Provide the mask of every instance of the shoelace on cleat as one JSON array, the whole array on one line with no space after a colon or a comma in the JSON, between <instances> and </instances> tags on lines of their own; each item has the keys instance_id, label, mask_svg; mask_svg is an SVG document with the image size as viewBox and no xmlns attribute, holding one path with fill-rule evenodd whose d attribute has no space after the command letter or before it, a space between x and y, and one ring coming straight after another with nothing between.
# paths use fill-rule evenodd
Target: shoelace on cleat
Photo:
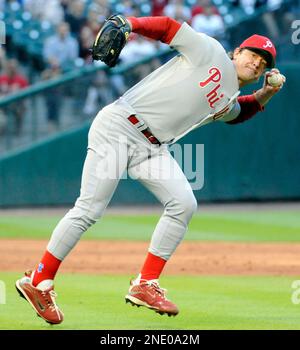
<instances>
[{"instance_id":1,"label":"shoelace on cleat","mask_svg":"<svg viewBox=\"0 0 300 350\"><path fill-rule=\"evenodd\" d=\"M166 296L167 290L163 288L161 288L157 282L149 281L148 280L147 284L152 287L153 287L154 291L158 294L162 296L162 297L166 299Z\"/></svg>"},{"instance_id":2,"label":"shoelace on cleat","mask_svg":"<svg viewBox=\"0 0 300 350\"><path fill-rule=\"evenodd\" d=\"M48 306L51 311L55 311L57 310L57 306L55 302L55 298L57 297L57 293L53 290L51 290L51 291L47 293L43 291L42 294ZM48 293L50 296L50 301L47 295Z\"/></svg>"}]
</instances>

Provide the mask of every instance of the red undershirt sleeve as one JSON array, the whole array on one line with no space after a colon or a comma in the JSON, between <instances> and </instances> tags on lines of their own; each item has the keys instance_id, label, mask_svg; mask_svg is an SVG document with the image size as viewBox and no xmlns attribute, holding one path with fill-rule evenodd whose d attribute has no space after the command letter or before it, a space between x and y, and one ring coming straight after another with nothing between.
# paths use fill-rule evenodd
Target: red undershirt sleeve
<instances>
[{"instance_id":1,"label":"red undershirt sleeve","mask_svg":"<svg viewBox=\"0 0 300 350\"><path fill-rule=\"evenodd\" d=\"M158 16L156 17L129 17L127 18L132 25L132 30L133 32L155 40L158 40L164 43L169 44L181 26L181 24L175 20L171 18L164 16Z\"/></svg>"},{"instance_id":2,"label":"red undershirt sleeve","mask_svg":"<svg viewBox=\"0 0 300 350\"><path fill-rule=\"evenodd\" d=\"M225 123L232 124L236 124L241 123L252 118L257 112L265 110L264 109L264 107L259 104L254 95L245 95L243 96L239 96L238 99L239 105L240 103L241 110L238 116L234 119L230 121L229 121Z\"/></svg>"}]
</instances>

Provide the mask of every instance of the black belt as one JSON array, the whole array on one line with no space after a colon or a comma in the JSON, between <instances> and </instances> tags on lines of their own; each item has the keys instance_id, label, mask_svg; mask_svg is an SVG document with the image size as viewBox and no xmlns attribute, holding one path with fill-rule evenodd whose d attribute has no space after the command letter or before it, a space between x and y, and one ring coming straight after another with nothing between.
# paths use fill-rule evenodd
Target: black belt
<instances>
[{"instance_id":1,"label":"black belt","mask_svg":"<svg viewBox=\"0 0 300 350\"><path fill-rule=\"evenodd\" d=\"M152 144L156 144L161 145L160 141L153 135L148 127L147 127L143 129L142 128L145 124L139 120L138 119L135 115L130 115L128 118L128 119L132 124L137 126L137 128ZM136 124L140 124L139 126Z\"/></svg>"}]
</instances>

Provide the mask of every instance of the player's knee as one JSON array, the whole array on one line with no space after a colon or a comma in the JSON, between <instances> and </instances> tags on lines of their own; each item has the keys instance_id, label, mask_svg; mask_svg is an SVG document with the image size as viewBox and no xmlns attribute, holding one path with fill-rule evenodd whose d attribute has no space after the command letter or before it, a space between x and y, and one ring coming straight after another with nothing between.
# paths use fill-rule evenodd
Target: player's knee
<instances>
[{"instance_id":1,"label":"player's knee","mask_svg":"<svg viewBox=\"0 0 300 350\"><path fill-rule=\"evenodd\" d=\"M185 201L183 205L184 209L184 212L186 216L190 219L197 210L197 208L198 204L196 199L194 195L191 195L187 198L185 198Z\"/></svg>"},{"instance_id":2,"label":"player's knee","mask_svg":"<svg viewBox=\"0 0 300 350\"><path fill-rule=\"evenodd\" d=\"M104 202L101 201L93 203L89 198L83 198L79 197L76 202L73 209L70 211L74 214L73 215L80 219L82 217L84 221L85 219L89 225L89 223L94 223L99 219L101 218L104 212L106 206Z\"/></svg>"},{"instance_id":3,"label":"player's knee","mask_svg":"<svg viewBox=\"0 0 300 350\"><path fill-rule=\"evenodd\" d=\"M193 215L197 210L197 201L194 195L192 193L191 195L187 195L180 197L182 198L174 199L166 204L166 209L167 213L172 216L175 217L180 220L184 221L185 223L189 222L189 221Z\"/></svg>"},{"instance_id":4,"label":"player's knee","mask_svg":"<svg viewBox=\"0 0 300 350\"><path fill-rule=\"evenodd\" d=\"M91 226L99 219L100 215L97 213L93 211L88 211L81 207L75 205L75 207L70 210L67 215L69 219L73 220L74 224L74 226L80 227L81 229L85 231L86 230Z\"/></svg>"}]
</instances>

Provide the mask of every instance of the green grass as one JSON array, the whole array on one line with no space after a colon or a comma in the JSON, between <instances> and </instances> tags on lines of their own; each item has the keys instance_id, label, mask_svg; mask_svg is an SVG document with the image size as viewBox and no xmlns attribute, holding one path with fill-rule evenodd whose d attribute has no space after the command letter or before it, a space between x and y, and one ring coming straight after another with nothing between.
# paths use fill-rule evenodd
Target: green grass
<instances>
[{"instance_id":1,"label":"green grass","mask_svg":"<svg viewBox=\"0 0 300 350\"><path fill-rule=\"evenodd\" d=\"M207 277L165 277L161 279L162 286L168 287L170 299L176 302L180 308L180 314L176 317L161 316L145 308L137 308L125 303L124 298L128 285L128 276L96 276L60 274L57 278L56 290L59 294L58 302L65 314L65 320L61 325L51 326L36 316L29 304L18 296L14 287L14 282L19 276L14 273L0 273L0 279L5 282L7 291L6 304L0 304L0 329L77 329L103 329L107 330L116 329L133 330L142 329L167 330L178 329L195 330L210 329L300 329L300 321L299 306L291 303L293 277Z\"/></svg>"},{"instance_id":2,"label":"green grass","mask_svg":"<svg viewBox=\"0 0 300 350\"><path fill-rule=\"evenodd\" d=\"M195 276L178 277L174 276L161 277L161 285L169 289L169 297L177 303L180 308L180 314L176 319L158 315L146 309L133 307L123 302L130 276L98 276L57 274L56 289L59 295L58 302L66 315L63 325L51 326L35 316L29 305L16 294L13 283L19 276L14 273L0 272L0 279L5 282L7 290L7 301L5 305L0 304L0 329L101 329L105 330L118 329L153 329L157 330L188 329L300 329L300 320L299 305L294 305L291 301L292 291L291 284L297 277L249 277L215 276L211 277ZM194 216L190 225L186 240L259 242L300 242L300 211L241 211L239 212L228 212L200 213ZM159 217L158 215L108 215L88 230L82 239L149 240ZM36 217L7 216L0 218L0 238L8 238L49 239L52 231L61 217L40 216Z\"/></svg>"},{"instance_id":3,"label":"green grass","mask_svg":"<svg viewBox=\"0 0 300 350\"><path fill-rule=\"evenodd\" d=\"M296 242L300 241L300 211L255 211L251 212L201 213L194 216L190 224L188 233L184 239L189 240L228 241L262 241L275 242L277 241ZM158 215L107 215L88 230L82 239L101 239L134 240L149 240L159 217ZM6 217L0 217L0 238L27 238L48 239L55 226L62 217L26 217L8 216Z\"/></svg>"}]
</instances>

